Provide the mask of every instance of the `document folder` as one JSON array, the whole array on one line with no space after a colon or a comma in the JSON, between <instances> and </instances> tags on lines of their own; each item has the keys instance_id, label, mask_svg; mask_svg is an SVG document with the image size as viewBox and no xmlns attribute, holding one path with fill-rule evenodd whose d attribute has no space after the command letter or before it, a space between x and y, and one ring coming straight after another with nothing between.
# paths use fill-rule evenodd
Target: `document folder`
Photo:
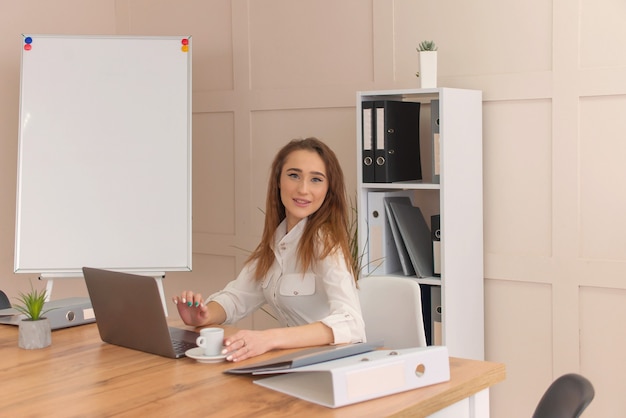
<instances>
[{"instance_id":1,"label":"document folder","mask_svg":"<svg viewBox=\"0 0 626 418\"><path fill-rule=\"evenodd\" d=\"M364 183L368 183L375 182L375 169L374 160L375 156L374 143L374 117L373 112L374 102L371 101L362 103L362 174Z\"/></svg>"},{"instance_id":2,"label":"document folder","mask_svg":"<svg viewBox=\"0 0 626 418\"><path fill-rule=\"evenodd\" d=\"M424 326L424 330L426 341L427 346L437 345L441 344L435 344L434 341L432 322L433 322L432 309L433 302L432 301L432 289L434 285L419 283L420 288L422 312L422 318Z\"/></svg>"},{"instance_id":3,"label":"document folder","mask_svg":"<svg viewBox=\"0 0 626 418\"><path fill-rule=\"evenodd\" d=\"M90 299L86 297L72 297L48 302L44 304L43 310L47 313L44 315L48 318L52 330L54 330L86 324L95 323L95 317ZM0 310L0 324L17 325L26 317L15 308L9 308Z\"/></svg>"},{"instance_id":4,"label":"document folder","mask_svg":"<svg viewBox=\"0 0 626 418\"><path fill-rule=\"evenodd\" d=\"M402 237L394 215L391 208L391 202L412 206L411 200L407 197L390 197L385 199L386 216L389 223L393 238L395 243L403 273L406 276L410 276L415 275L415 270L412 263L406 246Z\"/></svg>"},{"instance_id":5,"label":"document folder","mask_svg":"<svg viewBox=\"0 0 626 418\"><path fill-rule=\"evenodd\" d=\"M420 153L419 129L420 103L395 101L375 101L375 183L388 183L401 181L422 180Z\"/></svg>"},{"instance_id":6,"label":"document folder","mask_svg":"<svg viewBox=\"0 0 626 418\"><path fill-rule=\"evenodd\" d=\"M442 322L442 315L441 286L432 285L430 294L431 298L431 325L432 345L443 345Z\"/></svg>"},{"instance_id":7,"label":"document folder","mask_svg":"<svg viewBox=\"0 0 626 418\"><path fill-rule=\"evenodd\" d=\"M399 250L395 241L392 229L393 227L390 222L392 219L388 216L386 208L386 201L390 198L398 198L405 199L411 205L410 197L414 194L412 190L405 191L377 192L373 191L367 192L367 218L368 226L367 230L368 236L367 245L368 249L367 254L367 262L368 272L371 274L381 275L399 272L402 268Z\"/></svg>"},{"instance_id":8,"label":"document folder","mask_svg":"<svg viewBox=\"0 0 626 418\"><path fill-rule=\"evenodd\" d=\"M439 100L431 100L431 124L432 146L432 173L433 183L440 183L441 165L441 146L439 114Z\"/></svg>"},{"instance_id":9,"label":"document folder","mask_svg":"<svg viewBox=\"0 0 626 418\"><path fill-rule=\"evenodd\" d=\"M301 367L364 353L372 351L383 346L383 342L381 342L347 344L343 345L316 347L302 350L275 358L271 360L255 363L251 365L229 369L223 372L229 374L264 374L282 372L295 368Z\"/></svg>"},{"instance_id":10,"label":"document folder","mask_svg":"<svg viewBox=\"0 0 626 418\"><path fill-rule=\"evenodd\" d=\"M437 277L441 277L441 238L440 219L440 215L431 215L431 233L433 248L433 275Z\"/></svg>"},{"instance_id":11,"label":"document folder","mask_svg":"<svg viewBox=\"0 0 626 418\"><path fill-rule=\"evenodd\" d=\"M258 385L314 403L333 408L339 407L439 383L450 381L449 357L447 347L441 346L424 347L392 350L382 350L289 370L282 374L254 381Z\"/></svg>"},{"instance_id":12,"label":"document folder","mask_svg":"<svg viewBox=\"0 0 626 418\"><path fill-rule=\"evenodd\" d=\"M396 221L399 230L418 278L430 277L433 276L433 262L431 232L424 218L420 208L394 202L390 202L391 211Z\"/></svg>"}]
</instances>

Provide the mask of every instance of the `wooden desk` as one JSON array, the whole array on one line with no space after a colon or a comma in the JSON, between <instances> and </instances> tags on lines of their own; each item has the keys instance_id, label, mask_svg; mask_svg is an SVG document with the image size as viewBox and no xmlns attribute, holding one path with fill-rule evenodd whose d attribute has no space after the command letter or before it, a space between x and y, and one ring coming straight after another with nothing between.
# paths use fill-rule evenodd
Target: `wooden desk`
<instances>
[{"instance_id":1,"label":"wooden desk","mask_svg":"<svg viewBox=\"0 0 626 418\"><path fill-rule=\"evenodd\" d=\"M95 324L67 329L53 331L51 347L38 350L25 350L18 348L18 330L15 326L0 325L0 416L59 416L63 417L134 416L182 416L257 417L302 416L339 417L426 416L456 403L466 401L478 393L485 393L487 388L505 379L504 364L451 358L451 381L332 410L252 384L253 377L224 375L223 370L233 367L233 363L203 364L187 358L174 360L102 343ZM285 352L280 351L237 363L241 365L267 359Z\"/></svg>"}]
</instances>

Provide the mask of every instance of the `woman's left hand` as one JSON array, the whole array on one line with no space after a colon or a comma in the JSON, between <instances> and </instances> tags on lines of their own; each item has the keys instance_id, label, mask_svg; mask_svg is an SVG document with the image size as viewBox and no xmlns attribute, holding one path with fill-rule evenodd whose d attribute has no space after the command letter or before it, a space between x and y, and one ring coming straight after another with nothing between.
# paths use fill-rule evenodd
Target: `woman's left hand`
<instances>
[{"instance_id":1,"label":"woman's left hand","mask_svg":"<svg viewBox=\"0 0 626 418\"><path fill-rule=\"evenodd\" d=\"M271 336L271 330L254 331L252 330L241 330L226 338L224 342L225 347L222 353L226 355L226 360L236 362L260 355L275 348L273 340Z\"/></svg>"}]
</instances>

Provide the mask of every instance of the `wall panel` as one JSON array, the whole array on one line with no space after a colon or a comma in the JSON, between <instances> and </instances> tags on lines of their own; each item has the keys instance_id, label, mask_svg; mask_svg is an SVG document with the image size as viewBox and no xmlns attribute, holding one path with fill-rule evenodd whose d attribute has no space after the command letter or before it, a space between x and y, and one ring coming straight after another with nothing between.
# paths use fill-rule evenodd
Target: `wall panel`
<instances>
[{"instance_id":1,"label":"wall panel","mask_svg":"<svg viewBox=\"0 0 626 418\"><path fill-rule=\"evenodd\" d=\"M553 7L551 1L537 0L522 2L491 0L480 0L469 2L446 0L436 2L420 0L395 0L394 5L395 40L394 44L398 78L411 77L415 72L417 59L415 49L420 40L433 39L439 46L439 77L457 76L491 75L515 73L532 73L552 69L552 21ZM515 16L515 18L501 18L504 16Z\"/></svg>"},{"instance_id":2,"label":"wall panel","mask_svg":"<svg viewBox=\"0 0 626 418\"><path fill-rule=\"evenodd\" d=\"M507 368L507 377L504 382L489 389L493 396L491 417L530 417L544 389L552 380L552 301L551 285L547 284L525 283L508 280L485 280L485 314L486 358L504 362Z\"/></svg>"},{"instance_id":3,"label":"wall panel","mask_svg":"<svg viewBox=\"0 0 626 418\"><path fill-rule=\"evenodd\" d=\"M626 193L624 193L624 179L626 179L626 165L623 160L626 155L626 144L623 134L626 130L626 95L582 98L580 105L580 208L579 257L603 260L626 261L626 225L623 221L626 210Z\"/></svg>"},{"instance_id":4,"label":"wall panel","mask_svg":"<svg viewBox=\"0 0 626 418\"><path fill-rule=\"evenodd\" d=\"M597 68L620 67L626 66L626 52L623 47L623 41L626 37L626 27L623 22L626 15L626 2L619 0L605 0L600 2L592 0L580 0L580 56L580 68Z\"/></svg>"},{"instance_id":5,"label":"wall panel","mask_svg":"<svg viewBox=\"0 0 626 418\"><path fill-rule=\"evenodd\" d=\"M626 416L626 402L624 402L624 377L626 373L626 362L611 353L626 353L626 333L623 332L626 315L626 289L620 288L580 287L580 296L579 318L580 324L580 371L574 370L583 374L592 382L596 391L596 397L584 415L591 417L618 418Z\"/></svg>"},{"instance_id":6,"label":"wall panel","mask_svg":"<svg viewBox=\"0 0 626 418\"><path fill-rule=\"evenodd\" d=\"M234 183L235 160L233 132L234 124L234 115L228 111L221 113L209 113L195 114L193 122L194 135L193 140L193 216L194 232L202 232L214 234L235 234L234 203L235 190Z\"/></svg>"},{"instance_id":7,"label":"wall panel","mask_svg":"<svg viewBox=\"0 0 626 418\"><path fill-rule=\"evenodd\" d=\"M551 226L552 172L552 153L550 100L529 100L486 103L484 107L484 140L483 144L484 166L484 197L485 236L484 241L486 253L494 255L503 254L511 254L541 257L549 257L552 251Z\"/></svg>"},{"instance_id":8,"label":"wall panel","mask_svg":"<svg viewBox=\"0 0 626 418\"><path fill-rule=\"evenodd\" d=\"M371 3L357 0L351 0L338 2L333 0L302 1L267 0L265 1L249 2L250 12L250 55L252 88L257 89L282 88L333 85L367 81L372 80L372 16ZM346 30L348 23L350 28Z\"/></svg>"},{"instance_id":9,"label":"wall panel","mask_svg":"<svg viewBox=\"0 0 626 418\"><path fill-rule=\"evenodd\" d=\"M125 30L138 35L162 34L179 35L193 35L193 85L195 91L212 90L225 90L232 89L234 84L233 75L233 50L231 8L231 0L196 1L190 0L161 0L157 2L150 0L129 0L128 14L130 14L129 25Z\"/></svg>"}]
</instances>

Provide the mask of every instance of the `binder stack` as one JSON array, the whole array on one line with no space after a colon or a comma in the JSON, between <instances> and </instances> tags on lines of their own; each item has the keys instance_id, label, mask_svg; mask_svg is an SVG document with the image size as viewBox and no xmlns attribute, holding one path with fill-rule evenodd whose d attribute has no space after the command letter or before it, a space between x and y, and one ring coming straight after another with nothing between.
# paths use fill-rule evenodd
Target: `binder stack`
<instances>
[{"instance_id":1,"label":"binder stack","mask_svg":"<svg viewBox=\"0 0 626 418\"><path fill-rule=\"evenodd\" d=\"M386 274L395 273L402 269L406 275L412 275L414 272L407 253L402 241L398 242L395 237L400 233L394 233L392 229L397 229L395 222L388 214L387 204L389 200L399 199L407 201L410 206L411 202L410 197L413 191L400 191L380 192L372 191L367 193L368 229L367 227L368 239L367 266L369 274Z\"/></svg>"},{"instance_id":2,"label":"binder stack","mask_svg":"<svg viewBox=\"0 0 626 418\"><path fill-rule=\"evenodd\" d=\"M367 263L369 273L384 274L395 273L400 271L407 276L415 276L419 278L432 277L434 273L433 264L433 241L431 231L419 207L413 206L411 201L412 191L408 190L383 192L377 191L371 191L367 193L368 210L367 220L368 224L368 256Z\"/></svg>"},{"instance_id":3,"label":"binder stack","mask_svg":"<svg viewBox=\"0 0 626 418\"><path fill-rule=\"evenodd\" d=\"M401 238L405 246L416 275L418 278L433 277L433 263L431 233L429 228L419 207L415 207L405 203L391 201L389 204L391 209L390 217L394 218Z\"/></svg>"},{"instance_id":4,"label":"binder stack","mask_svg":"<svg viewBox=\"0 0 626 418\"><path fill-rule=\"evenodd\" d=\"M384 100L382 101L363 101L362 106L362 151L363 183L387 183L422 179L420 156L419 131L420 103Z\"/></svg>"},{"instance_id":5,"label":"binder stack","mask_svg":"<svg viewBox=\"0 0 626 418\"><path fill-rule=\"evenodd\" d=\"M370 274L384 275L394 273L421 278L435 278L441 276L440 232L440 215L432 215L430 219L431 223L430 228L419 207L412 206L413 190L397 190L395 191L371 191L367 192L368 224L368 265ZM425 336L428 345L441 345L443 341L442 328L442 316L441 285L420 283Z\"/></svg>"},{"instance_id":6,"label":"binder stack","mask_svg":"<svg viewBox=\"0 0 626 418\"><path fill-rule=\"evenodd\" d=\"M389 222L391 231L401 264L403 274L407 276L411 276L416 274L416 272L409 255L407 247L404 242L395 217L392 212L391 203L396 202L397 204L412 205L409 199L405 197L390 197L385 199L386 216Z\"/></svg>"}]
</instances>

